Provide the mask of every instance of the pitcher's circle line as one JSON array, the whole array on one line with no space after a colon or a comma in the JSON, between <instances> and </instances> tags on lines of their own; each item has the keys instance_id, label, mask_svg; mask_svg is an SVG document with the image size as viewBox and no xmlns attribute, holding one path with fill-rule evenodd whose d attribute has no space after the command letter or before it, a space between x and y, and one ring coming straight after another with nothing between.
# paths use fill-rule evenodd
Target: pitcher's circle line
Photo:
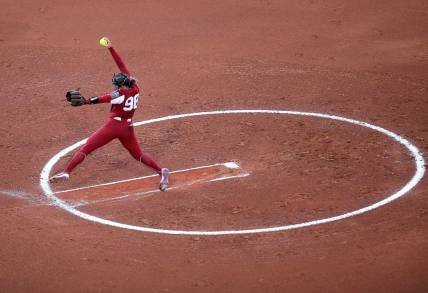
<instances>
[{"instance_id":1,"label":"pitcher's circle line","mask_svg":"<svg viewBox=\"0 0 428 293\"><path fill-rule=\"evenodd\" d=\"M270 110L250 109L248 110L224 110L192 113L173 115L137 122L134 126L144 125L164 121L199 116L237 114L279 114L304 116L335 120L365 127L380 132L398 142L406 147L414 159L416 168L414 175L401 189L380 201L368 206L336 216L289 225L252 229L222 230L199 231L189 230L177 230L153 228L126 224L113 221L94 216L80 211L69 205L64 201L56 197L49 184L49 178L50 172L59 159L85 143L87 139L78 142L64 149L51 158L42 169L40 177L40 185L44 193L51 203L75 215L87 220L124 229L146 232L177 235L200 235L198 236L249 234L283 231L317 225L345 219L351 217L373 210L389 203L401 197L414 188L423 177L425 172L425 161L419 149L407 140L399 135L382 127L365 122L340 116L320 113L282 110Z\"/></svg>"}]
</instances>

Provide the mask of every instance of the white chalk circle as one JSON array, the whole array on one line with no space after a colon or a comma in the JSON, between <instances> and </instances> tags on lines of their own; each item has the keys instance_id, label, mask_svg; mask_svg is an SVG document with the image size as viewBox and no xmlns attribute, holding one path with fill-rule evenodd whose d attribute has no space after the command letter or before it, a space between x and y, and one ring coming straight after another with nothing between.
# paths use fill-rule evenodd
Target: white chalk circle
<instances>
[{"instance_id":1,"label":"white chalk circle","mask_svg":"<svg viewBox=\"0 0 428 293\"><path fill-rule=\"evenodd\" d=\"M358 215L375 209L385 205L401 197L414 188L423 177L425 172L425 162L423 156L417 147L401 136L383 128L375 125L360 121L339 116L319 113L278 110L224 110L222 111L212 111L173 115L139 122L135 123L134 126L146 125L158 122L191 117L215 115L242 114L261 114L284 115L294 115L321 118L335 120L365 127L379 132L398 142L407 148L414 160L416 169L412 178L399 190L380 201L366 207L339 215L331 217L300 223L281 226L259 228L255 229L219 230L202 231L182 230L174 230L154 228L133 225L116 222L82 212L76 209L57 197L51 188L48 179L53 166L66 154L84 144L86 139L78 142L64 149L50 159L41 171L40 180L40 185L44 193L51 203L77 216L90 221L115 227L144 232L179 235L226 235L243 234L262 233L282 231L300 228L327 223L344 219Z\"/></svg>"}]
</instances>

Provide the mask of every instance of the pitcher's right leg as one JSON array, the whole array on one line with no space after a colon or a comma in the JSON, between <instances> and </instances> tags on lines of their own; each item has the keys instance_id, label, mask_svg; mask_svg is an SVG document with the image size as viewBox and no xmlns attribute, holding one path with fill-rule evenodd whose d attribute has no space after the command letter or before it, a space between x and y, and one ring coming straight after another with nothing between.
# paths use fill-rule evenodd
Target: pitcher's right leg
<instances>
[{"instance_id":1,"label":"pitcher's right leg","mask_svg":"<svg viewBox=\"0 0 428 293\"><path fill-rule=\"evenodd\" d=\"M129 126L129 127L126 134L122 135L119 139L122 144L134 158L147 166L151 168L159 174L161 174L161 168L155 160L149 154L142 151L140 145L139 145L134 132L132 126Z\"/></svg>"},{"instance_id":2,"label":"pitcher's right leg","mask_svg":"<svg viewBox=\"0 0 428 293\"><path fill-rule=\"evenodd\" d=\"M127 131L124 135L119 138L122 144L129 152L135 159L148 166L158 173L161 177L159 187L160 191L164 191L167 189L169 181L169 170L166 168L161 168L158 164L149 154L142 151L140 146L137 140L132 126L129 126Z\"/></svg>"}]
</instances>

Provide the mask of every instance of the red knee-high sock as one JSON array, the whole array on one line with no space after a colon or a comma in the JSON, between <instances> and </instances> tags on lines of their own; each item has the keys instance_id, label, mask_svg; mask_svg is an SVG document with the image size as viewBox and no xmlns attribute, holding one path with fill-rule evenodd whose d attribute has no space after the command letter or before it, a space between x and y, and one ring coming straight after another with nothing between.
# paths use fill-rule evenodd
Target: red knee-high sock
<instances>
[{"instance_id":1,"label":"red knee-high sock","mask_svg":"<svg viewBox=\"0 0 428 293\"><path fill-rule=\"evenodd\" d=\"M70 160L65 169L65 172L70 173L71 173L74 168L78 165L86 158L86 154L83 153L79 151L80 152L76 152L72 159Z\"/></svg>"},{"instance_id":2,"label":"red knee-high sock","mask_svg":"<svg viewBox=\"0 0 428 293\"><path fill-rule=\"evenodd\" d=\"M141 162L146 165L150 167L156 171L156 172L160 174L161 172L161 168L154 160L149 154L145 153L143 153L140 159Z\"/></svg>"}]
</instances>

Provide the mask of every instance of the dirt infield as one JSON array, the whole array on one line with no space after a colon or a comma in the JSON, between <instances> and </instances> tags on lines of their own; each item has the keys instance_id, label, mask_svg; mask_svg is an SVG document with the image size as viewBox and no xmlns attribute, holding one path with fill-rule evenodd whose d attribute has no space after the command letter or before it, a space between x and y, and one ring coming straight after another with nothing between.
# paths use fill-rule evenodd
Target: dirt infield
<instances>
[{"instance_id":1,"label":"dirt infield","mask_svg":"<svg viewBox=\"0 0 428 293\"><path fill-rule=\"evenodd\" d=\"M111 91L111 75L117 70L107 51L97 44L100 36L107 35L140 82L143 92L135 121L183 113L236 109L268 109L324 113L364 121L390 130L411 142L424 154L428 149L428 4L424 1L317 1L121 1L2 1L0 16L0 97L3 103L0 128L0 293L17 292L427 292L428 226L427 180L426 176L409 192L397 200L378 209L340 221L281 232L222 236L172 235L133 231L92 222L75 216L51 203L40 186L41 171L47 162L61 150L85 138L104 123L110 106L101 105L72 108L64 103L65 90L79 86L87 97ZM152 228L191 231L239 230L287 225L331 217L371 205L398 191L415 174L415 160L404 146L379 132L334 120L288 115L238 114L192 117L139 126L135 131L142 146L162 164L177 170L233 161L249 176L207 182L225 170L176 176L176 182L205 178L203 182L145 196L134 195L150 189L132 183L119 185L102 193L61 195L76 201L93 199L93 203L75 207L80 211L111 221ZM70 182L51 186L54 192L151 175L150 171L134 161L116 141L90 155L75 171ZM51 171L61 170L71 154L66 154ZM112 200L105 198L128 195L132 188L133 196ZM157 184L151 178L145 184Z\"/></svg>"}]
</instances>

